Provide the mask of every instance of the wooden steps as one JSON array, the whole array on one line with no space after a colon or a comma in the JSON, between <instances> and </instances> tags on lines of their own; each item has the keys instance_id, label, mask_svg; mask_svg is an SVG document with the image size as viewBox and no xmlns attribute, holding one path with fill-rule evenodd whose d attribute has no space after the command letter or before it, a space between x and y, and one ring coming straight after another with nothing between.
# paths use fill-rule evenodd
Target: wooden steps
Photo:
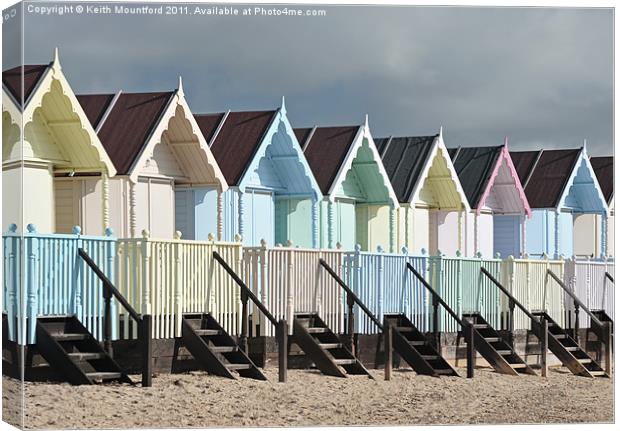
<instances>
[{"instance_id":1,"label":"wooden steps","mask_svg":"<svg viewBox=\"0 0 620 431\"><path fill-rule=\"evenodd\" d=\"M456 371L436 350L433 346L408 318L403 314L388 314L384 316L388 323L392 325L393 335L393 348L414 371L419 374L428 375L437 377L442 375L449 376L459 376Z\"/></svg>"},{"instance_id":2,"label":"wooden steps","mask_svg":"<svg viewBox=\"0 0 620 431\"><path fill-rule=\"evenodd\" d=\"M235 379L234 371L241 377L263 380L267 380L265 376L243 351L239 348L235 341L210 314L196 313L198 314L184 314L182 321L182 342L204 370L214 375Z\"/></svg>"},{"instance_id":3,"label":"wooden steps","mask_svg":"<svg viewBox=\"0 0 620 431\"><path fill-rule=\"evenodd\" d=\"M489 364L493 367L496 372L504 374L513 375L526 374L535 375L534 371L516 352L484 318L480 313L463 313L462 318L464 321L472 323L474 327L474 347ZM459 331L459 340L463 335Z\"/></svg>"},{"instance_id":4,"label":"wooden steps","mask_svg":"<svg viewBox=\"0 0 620 431\"><path fill-rule=\"evenodd\" d=\"M37 341L36 345L39 352L48 363L53 368L71 384L86 384L103 383L113 381L133 384L125 372L103 349L100 344L75 316L58 316L54 317L41 317L37 318L36 335Z\"/></svg>"},{"instance_id":5,"label":"wooden steps","mask_svg":"<svg viewBox=\"0 0 620 431\"><path fill-rule=\"evenodd\" d=\"M600 365L589 356L569 334L566 330L561 327L544 311L535 311L531 313L536 317L540 318L544 316L548 323L548 345L549 349L562 363L566 367L575 375L590 377L609 377L604 371ZM532 326L531 330L536 334L540 334L540 323L532 320Z\"/></svg>"},{"instance_id":6,"label":"wooden steps","mask_svg":"<svg viewBox=\"0 0 620 431\"><path fill-rule=\"evenodd\" d=\"M296 344L302 349L305 354L321 372L327 375L339 377L345 377L348 375L366 375L371 378L373 378L362 364L340 341L338 337L322 320L316 313L304 313L295 315L293 326L293 337Z\"/></svg>"}]
</instances>

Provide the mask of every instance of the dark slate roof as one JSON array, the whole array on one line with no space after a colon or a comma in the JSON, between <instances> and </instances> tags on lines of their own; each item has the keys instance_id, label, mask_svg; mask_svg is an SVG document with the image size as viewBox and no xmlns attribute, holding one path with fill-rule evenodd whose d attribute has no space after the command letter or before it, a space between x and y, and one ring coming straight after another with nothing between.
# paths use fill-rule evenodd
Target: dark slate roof
<instances>
[{"instance_id":1,"label":"dark slate roof","mask_svg":"<svg viewBox=\"0 0 620 431\"><path fill-rule=\"evenodd\" d=\"M225 115L225 113L220 113L216 114L211 114L193 115L207 143L210 143L211 140L216 131L218 126Z\"/></svg>"},{"instance_id":2,"label":"dark slate roof","mask_svg":"<svg viewBox=\"0 0 620 431\"><path fill-rule=\"evenodd\" d=\"M478 208L481 198L486 188L503 147L501 146L493 147L470 147L452 148L448 150L454 166L471 208Z\"/></svg>"},{"instance_id":3,"label":"dark slate roof","mask_svg":"<svg viewBox=\"0 0 620 431\"><path fill-rule=\"evenodd\" d=\"M592 157L589 159L594 170L598 181L604 196L604 197L609 205L613 196L613 190L614 186L613 181L614 176L613 173L613 156L608 156L604 157Z\"/></svg>"},{"instance_id":4,"label":"dark slate roof","mask_svg":"<svg viewBox=\"0 0 620 431\"><path fill-rule=\"evenodd\" d=\"M323 195L327 195L332 185L359 130L360 126L347 126L343 127L317 127L314 132L309 143L305 149L304 154L319 186ZM301 146L305 144L305 140L299 140L299 136L305 134L307 139L308 129L296 129L295 132Z\"/></svg>"},{"instance_id":5,"label":"dark slate roof","mask_svg":"<svg viewBox=\"0 0 620 431\"><path fill-rule=\"evenodd\" d=\"M238 185L247 167L252 160L268 128L277 112L277 110L269 111L237 112L230 112L210 148L217 162L229 185ZM205 120L213 123L214 119Z\"/></svg>"},{"instance_id":6,"label":"dark slate roof","mask_svg":"<svg viewBox=\"0 0 620 431\"><path fill-rule=\"evenodd\" d=\"M375 139L375 143L381 156L383 163L399 202L403 203L407 203L411 196L413 189L421 174L426 160L432 149L434 140L438 135L431 136L383 138Z\"/></svg>"},{"instance_id":7,"label":"dark slate roof","mask_svg":"<svg viewBox=\"0 0 620 431\"><path fill-rule=\"evenodd\" d=\"M100 122L108 107L114 98L115 94L99 94L97 95L80 95L76 96L90 123L95 129Z\"/></svg>"},{"instance_id":8,"label":"dark slate roof","mask_svg":"<svg viewBox=\"0 0 620 431\"><path fill-rule=\"evenodd\" d=\"M158 92L156 93L122 93L115 102L98 135L105 149L117 170L117 175L127 175L146 144L153 129L157 126L158 122L174 92ZM108 106L103 104L110 95L79 95L78 99L86 111L93 127L97 127L95 120L100 119Z\"/></svg>"},{"instance_id":9,"label":"dark slate roof","mask_svg":"<svg viewBox=\"0 0 620 431\"><path fill-rule=\"evenodd\" d=\"M299 143L302 148L303 148L306 141L313 128L298 128L293 130Z\"/></svg>"},{"instance_id":10,"label":"dark slate roof","mask_svg":"<svg viewBox=\"0 0 620 431\"><path fill-rule=\"evenodd\" d=\"M572 149L570 150L543 150L539 157L539 151L510 152L510 154L520 179L524 187L527 198L531 208L555 208L558 204L571 173L582 149ZM531 172L530 182L526 181Z\"/></svg>"},{"instance_id":11,"label":"dark slate roof","mask_svg":"<svg viewBox=\"0 0 620 431\"><path fill-rule=\"evenodd\" d=\"M23 68L20 66L2 72L2 82L9 92L21 106L23 105L22 94L22 70L23 72L23 95L26 101L27 101L46 71L49 65L24 65Z\"/></svg>"}]
</instances>

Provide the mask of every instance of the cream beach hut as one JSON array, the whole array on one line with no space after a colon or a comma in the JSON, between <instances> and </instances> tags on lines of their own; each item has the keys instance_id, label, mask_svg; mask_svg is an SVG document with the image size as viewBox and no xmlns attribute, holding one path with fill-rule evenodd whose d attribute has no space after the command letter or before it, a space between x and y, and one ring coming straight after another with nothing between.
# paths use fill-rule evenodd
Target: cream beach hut
<instances>
[{"instance_id":1,"label":"cream beach hut","mask_svg":"<svg viewBox=\"0 0 620 431\"><path fill-rule=\"evenodd\" d=\"M472 210L467 216L467 222L465 244L465 255L472 256L479 253L487 259L498 255L503 258L510 256L519 257L524 251L525 242L523 236L525 222L531 215L531 210L509 152L507 137L503 146L455 148L449 150L455 168Z\"/></svg>"},{"instance_id":2,"label":"cream beach hut","mask_svg":"<svg viewBox=\"0 0 620 431\"><path fill-rule=\"evenodd\" d=\"M105 187L111 177L116 174L116 170L74 94L65 76L56 49L53 61L46 65L30 65L20 66L3 72L3 102L3 224L16 223L19 231L29 224L34 225L39 233L70 233L74 225L78 225L94 235L102 235L108 224L109 206L104 195L91 193L93 189ZM69 197L64 194L60 185L71 180L76 195ZM68 211L74 216L69 221L66 216Z\"/></svg>"},{"instance_id":3,"label":"cream beach hut","mask_svg":"<svg viewBox=\"0 0 620 431\"><path fill-rule=\"evenodd\" d=\"M102 192L109 202L109 223L118 237L140 237L145 229L153 238L168 239L173 238L175 231L175 189L211 187L221 194L227 189L227 184L186 102L181 79L175 91L146 93L125 93L80 95L78 98L117 170L117 175ZM217 218L216 207L211 207L211 217ZM65 187L68 196L73 187L68 183Z\"/></svg>"},{"instance_id":4,"label":"cream beach hut","mask_svg":"<svg viewBox=\"0 0 620 431\"><path fill-rule=\"evenodd\" d=\"M377 146L393 187L400 203L398 214L398 248L406 247L410 253L419 253L423 250L434 255L439 251L452 256L458 251L464 252L466 223L465 218L470 209L468 202L444 142L441 128L439 134L430 136L406 137L393 137L377 139Z\"/></svg>"},{"instance_id":5,"label":"cream beach hut","mask_svg":"<svg viewBox=\"0 0 620 431\"><path fill-rule=\"evenodd\" d=\"M398 208L398 202L372 137L366 116L366 122L360 126L338 127L315 127L295 130L309 164L319 185L323 196L318 217L320 221L320 248L334 248L339 244L346 250L353 250L358 243L362 250L375 250L380 246L387 251L396 252L396 212Z\"/></svg>"}]
</instances>

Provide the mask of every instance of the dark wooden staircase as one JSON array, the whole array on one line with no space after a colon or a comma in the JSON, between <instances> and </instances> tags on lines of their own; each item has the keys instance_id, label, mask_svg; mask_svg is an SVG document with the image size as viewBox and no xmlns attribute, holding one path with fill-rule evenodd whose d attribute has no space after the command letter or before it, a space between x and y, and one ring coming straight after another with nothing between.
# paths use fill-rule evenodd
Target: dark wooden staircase
<instances>
[{"instance_id":1,"label":"dark wooden staircase","mask_svg":"<svg viewBox=\"0 0 620 431\"><path fill-rule=\"evenodd\" d=\"M393 333L393 347L399 355L417 374L428 375L436 377L443 376L460 376L457 372L437 351L432 344L415 326L404 314L387 314L383 316L392 327Z\"/></svg>"},{"instance_id":2,"label":"dark wooden staircase","mask_svg":"<svg viewBox=\"0 0 620 431\"><path fill-rule=\"evenodd\" d=\"M610 377L598 363L587 354L571 336L568 331L560 326L544 311L533 311L532 315L539 318L544 317L548 323L548 348L560 361L565 366L575 375L590 377ZM531 320L532 331L536 333L540 333L540 324L535 320Z\"/></svg>"},{"instance_id":3,"label":"dark wooden staircase","mask_svg":"<svg viewBox=\"0 0 620 431\"><path fill-rule=\"evenodd\" d=\"M268 380L251 360L244 351L240 349L235 341L210 314L196 313L198 314L184 314L182 320L182 342L204 370L213 375L235 379L234 371L241 377L263 380Z\"/></svg>"},{"instance_id":4,"label":"dark wooden staircase","mask_svg":"<svg viewBox=\"0 0 620 431\"><path fill-rule=\"evenodd\" d=\"M601 310L592 310L592 315L593 313L600 322L608 322L611 326L611 334L613 338L613 330L614 332L613 323L613 319L607 314L605 310L599 309ZM599 340L603 338L603 326L591 319L591 325L589 329L596 335Z\"/></svg>"},{"instance_id":5,"label":"dark wooden staircase","mask_svg":"<svg viewBox=\"0 0 620 431\"><path fill-rule=\"evenodd\" d=\"M348 375L366 375L372 379L372 376L357 358L344 345L338 337L323 321L316 313L295 314L293 325L293 336L296 343L304 352L307 356L321 372L327 375L339 377L345 377Z\"/></svg>"},{"instance_id":6,"label":"dark wooden staircase","mask_svg":"<svg viewBox=\"0 0 620 431\"><path fill-rule=\"evenodd\" d=\"M477 313L462 313L463 320L472 324L474 328L474 340L475 348L488 363L493 367L496 372L504 374L513 375L525 374L536 375L534 371L500 335L497 330L486 321L481 314Z\"/></svg>"},{"instance_id":7,"label":"dark wooden staircase","mask_svg":"<svg viewBox=\"0 0 620 431\"><path fill-rule=\"evenodd\" d=\"M37 318L36 335L36 347L39 352L49 364L53 368L70 383L76 385L112 382L133 383L127 375L86 328L82 324L75 316L57 316L53 317L41 317Z\"/></svg>"}]
</instances>

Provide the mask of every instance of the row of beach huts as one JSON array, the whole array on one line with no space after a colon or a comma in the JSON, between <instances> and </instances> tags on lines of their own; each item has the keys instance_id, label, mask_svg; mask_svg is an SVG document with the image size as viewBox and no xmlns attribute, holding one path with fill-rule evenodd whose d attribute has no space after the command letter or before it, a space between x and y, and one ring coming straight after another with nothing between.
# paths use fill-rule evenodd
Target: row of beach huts
<instances>
[{"instance_id":1,"label":"row of beach huts","mask_svg":"<svg viewBox=\"0 0 620 431\"><path fill-rule=\"evenodd\" d=\"M543 311L560 326L590 325L590 313L581 312L567 289L579 298L581 306L613 318L613 157L589 157L585 143L579 148L511 152L507 139L495 146L465 147L445 142L442 128L427 136L373 137L367 116L360 125L294 127L289 123L284 97L279 107L263 111L195 113L188 106L181 78L174 90L144 93L74 94L65 76L56 50L50 64L21 66L3 72L3 312L6 341L22 345L41 345L41 351L65 343L42 343L59 337L40 321L73 318L97 340L109 342L144 337L136 320L149 315L151 339L171 340L186 336L192 325L189 316L202 316L193 328L208 332L207 312L226 334L243 339L277 334L265 310L294 334L297 320L311 312L335 333L373 334L382 331L375 322L396 314L404 316L420 331L458 332L459 324L445 309L435 316L434 294L424 287L424 279L460 317L476 312L482 314L491 327L515 330L532 329L527 312L513 316L514 303L494 285L500 282L525 309ZM86 360L95 370L98 359L89 360L74 342L70 364ZM354 302L343 284L357 296ZM335 359L348 367L347 358Z\"/></svg>"}]
</instances>

